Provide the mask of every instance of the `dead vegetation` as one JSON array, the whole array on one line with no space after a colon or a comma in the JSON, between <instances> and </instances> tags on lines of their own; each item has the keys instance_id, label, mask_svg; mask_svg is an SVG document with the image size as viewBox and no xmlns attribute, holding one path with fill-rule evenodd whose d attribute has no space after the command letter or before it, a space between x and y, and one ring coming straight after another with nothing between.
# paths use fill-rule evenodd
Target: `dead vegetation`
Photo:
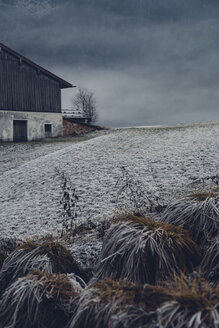
<instances>
[{"instance_id":1,"label":"dead vegetation","mask_svg":"<svg viewBox=\"0 0 219 328\"><path fill-rule=\"evenodd\" d=\"M45 241L39 244L40 243L35 241L29 240L27 240L27 241L19 245L18 249L22 249L22 250L26 251L35 257L36 256L42 256L46 255L49 259L51 266L51 271L54 273L69 273L73 272L80 275L80 270L79 266L65 246L58 241L59 240L53 241ZM48 272L50 271L49 269Z\"/></svg>"},{"instance_id":2,"label":"dead vegetation","mask_svg":"<svg viewBox=\"0 0 219 328\"><path fill-rule=\"evenodd\" d=\"M189 198L193 199L198 202L202 202L206 200L206 199L213 198L219 198L219 193L217 192L208 191L206 192L195 192L188 196Z\"/></svg>"},{"instance_id":3,"label":"dead vegetation","mask_svg":"<svg viewBox=\"0 0 219 328\"><path fill-rule=\"evenodd\" d=\"M139 328L145 327L146 328L164 328L187 328L185 327L197 328L218 327L219 309L219 292L218 288L213 288L205 281L201 279L200 275L194 275L191 279L183 275L175 278L174 282L166 283L164 287L131 283L123 280L115 281L108 279L95 283L82 292L76 312L68 328L81 328L85 327L106 328L117 328L122 327L130 328L134 327Z\"/></svg>"},{"instance_id":4,"label":"dead vegetation","mask_svg":"<svg viewBox=\"0 0 219 328\"><path fill-rule=\"evenodd\" d=\"M160 197L153 195L149 196L144 185L143 185L141 181L137 180L135 176L123 165L121 168L121 175L116 184L117 192L116 200L117 208L117 212L120 213L128 210L133 213L143 215L146 213L161 213L166 207L166 205ZM121 206L120 202L126 198L125 208Z\"/></svg>"},{"instance_id":5,"label":"dead vegetation","mask_svg":"<svg viewBox=\"0 0 219 328\"><path fill-rule=\"evenodd\" d=\"M7 254L4 252L0 250L0 270L4 262L7 257Z\"/></svg>"},{"instance_id":6,"label":"dead vegetation","mask_svg":"<svg viewBox=\"0 0 219 328\"><path fill-rule=\"evenodd\" d=\"M76 314L73 318L68 328L79 328L90 327L101 328L118 327L124 327L124 320L119 320L121 313L125 314L125 320L128 324L127 327L133 327L133 318L136 324L147 324L151 323L155 316L155 309L164 302L172 299L172 297L169 293L167 294L165 288L147 285L136 284L121 280L117 281L107 279L102 281L95 283L83 292L80 298ZM148 314L142 317L142 311L144 311Z\"/></svg>"},{"instance_id":7,"label":"dead vegetation","mask_svg":"<svg viewBox=\"0 0 219 328\"><path fill-rule=\"evenodd\" d=\"M19 244L19 245L15 251L11 253L5 261L0 272L0 293L2 294L12 281L13 282L16 278L22 277L26 275L34 269L38 269L44 272L51 273L73 273L78 276L84 280L87 280L87 275L85 271L80 268L79 264L74 260L70 252L58 240L54 241L49 237L47 238L43 238L36 240L28 240Z\"/></svg>"},{"instance_id":8,"label":"dead vegetation","mask_svg":"<svg viewBox=\"0 0 219 328\"><path fill-rule=\"evenodd\" d=\"M135 214L125 214L119 216L111 222L93 223L90 219L83 223L76 220L78 215L78 197L65 174L61 175L63 196L61 202L63 209L63 223L61 236L69 241L78 236L81 240L91 233L99 239L103 239L103 249L91 285L85 286L94 272L82 269L62 243L50 235L29 239L18 244L15 250L7 256L0 250L0 268L1 266L1 254L3 266L0 272L0 326L14 328L48 328L52 327L81 328L88 327L103 328L209 328L219 328L219 254L218 228L219 224L219 193L215 191L206 191L196 192L167 207L155 199L144 198L144 193L132 180L124 168L120 194L128 192ZM146 208L146 213L162 215L160 220L142 215ZM69 278L63 273L70 273ZM200 274L195 273L199 268Z\"/></svg>"},{"instance_id":9,"label":"dead vegetation","mask_svg":"<svg viewBox=\"0 0 219 328\"><path fill-rule=\"evenodd\" d=\"M60 178L61 182L61 186L62 196L60 202L62 206L62 228L60 234L61 237L71 237L74 235L76 227L76 220L80 211L79 202L79 198L76 192L76 188L72 185L70 178L64 173L66 172L61 171L57 168L56 167L56 171Z\"/></svg>"},{"instance_id":10,"label":"dead vegetation","mask_svg":"<svg viewBox=\"0 0 219 328\"><path fill-rule=\"evenodd\" d=\"M219 283L219 238L215 238L211 243L211 244L207 249L205 253L201 264L201 268L203 273L205 277L214 283Z\"/></svg>"},{"instance_id":11,"label":"dead vegetation","mask_svg":"<svg viewBox=\"0 0 219 328\"><path fill-rule=\"evenodd\" d=\"M17 240L14 238L0 238L0 250L7 254L11 253L17 246Z\"/></svg>"},{"instance_id":12,"label":"dead vegetation","mask_svg":"<svg viewBox=\"0 0 219 328\"><path fill-rule=\"evenodd\" d=\"M46 273L38 270L32 272L25 277L18 279L9 286L4 293L1 300L0 305L1 310L0 315L0 327L21 328L36 328L41 327L56 328L64 327L74 309L74 302L77 296L78 296L77 287L75 289L72 282L65 276Z\"/></svg>"},{"instance_id":13,"label":"dead vegetation","mask_svg":"<svg viewBox=\"0 0 219 328\"><path fill-rule=\"evenodd\" d=\"M217 328L219 323L219 287L213 288L198 275L193 277L192 279L187 279L183 276L177 278L174 284L170 286L174 300L163 304L157 312L158 312L159 323L162 328L177 328L181 327L202 328L209 328L207 327Z\"/></svg>"},{"instance_id":14,"label":"dead vegetation","mask_svg":"<svg viewBox=\"0 0 219 328\"><path fill-rule=\"evenodd\" d=\"M199 264L201 256L199 248L183 229L147 218L131 215L121 217L114 222L105 237L99 263L97 266L95 277L97 279L103 279L107 277L114 279L127 279L128 281L155 284L161 281L171 278L176 271L178 273L182 271L187 272L192 271L195 266Z\"/></svg>"},{"instance_id":15,"label":"dead vegetation","mask_svg":"<svg viewBox=\"0 0 219 328\"><path fill-rule=\"evenodd\" d=\"M164 222L179 226L188 231L188 232L193 239L200 247L205 248L218 233L219 229L219 193L211 192L206 192L202 191L202 192L195 193L168 206L162 215L162 219Z\"/></svg>"}]
</instances>

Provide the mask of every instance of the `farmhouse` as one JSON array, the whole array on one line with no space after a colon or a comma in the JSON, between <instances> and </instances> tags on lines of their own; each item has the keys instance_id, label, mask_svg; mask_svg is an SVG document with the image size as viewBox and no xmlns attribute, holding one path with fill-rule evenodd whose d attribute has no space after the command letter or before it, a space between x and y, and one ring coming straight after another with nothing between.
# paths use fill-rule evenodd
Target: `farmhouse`
<instances>
[{"instance_id":1,"label":"farmhouse","mask_svg":"<svg viewBox=\"0 0 219 328\"><path fill-rule=\"evenodd\" d=\"M54 137L63 135L63 128L61 106L61 89L74 87L71 84L62 79L9 48L0 43L0 141L26 141L40 139L46 137Z\"/></svg>"}]
</instances>

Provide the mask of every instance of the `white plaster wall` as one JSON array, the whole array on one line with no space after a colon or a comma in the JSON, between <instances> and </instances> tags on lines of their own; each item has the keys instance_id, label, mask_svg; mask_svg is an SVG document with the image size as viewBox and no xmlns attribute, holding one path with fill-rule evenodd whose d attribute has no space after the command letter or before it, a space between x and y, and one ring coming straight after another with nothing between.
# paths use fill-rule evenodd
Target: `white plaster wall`
<instances>
[{"instance_id":1,"label":"white plaster wall","mask_svg":"<svg viewBox=\"0 0 219 328\"><path fill-rule=\"evenodd\" d=\"M5 111L0 111L0 141L13 141L13 120L27 120L27 127L28 141L34 140L41 139L45 137L45 131L44 124L52 124L52 132L51 136L54 137L63 135L63 131L62 114L60 113L51 113L31 112L27 112Z\"/></svg>"}]
</instances>

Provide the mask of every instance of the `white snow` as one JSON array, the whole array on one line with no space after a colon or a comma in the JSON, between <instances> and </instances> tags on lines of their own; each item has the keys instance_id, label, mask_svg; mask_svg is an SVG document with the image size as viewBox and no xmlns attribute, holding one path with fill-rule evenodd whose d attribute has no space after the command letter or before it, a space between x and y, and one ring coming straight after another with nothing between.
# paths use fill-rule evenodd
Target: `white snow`
<instances>
[{"instance_id":1,"label":"white snow","mask_svg":"<svg viewBox=\"0 0 219 328\"><path fill-rule=\"evenodd\" d=\"M9 146L0 147L0 162L2 168L0 178L0 231L1 237L12 236L23 237L47 232L54 233L61 228L62 216L61 218L62 208L60 202L62 194L60 176L57 172L57 168L69 176L79 198L82 219L89 217L95 221L112 218L115 213L117 205L115 201L118 190L116 184L121 174L121 167L125 166L130 173L143 185L148 195L158 195L166 199L177 198L182 191L186 192L188 185L195 178L201 178L219 173L219 122L202 125L196 125L188 127L181 127L116 129L107 134L90 140L75 144L51 144L48 153L45 155L45 147L29 150L27 145L15 145L13 149L13 156L7 154L12 150ZM15 162L17 155L22 156L19 147L23 147L22 161L18 159L17 165L13 165L10 161L12 157ZM125 198L122 205L128 209L129 205ZM29 154L25 160L25 153Z\"/></svg>"}]
</instances>

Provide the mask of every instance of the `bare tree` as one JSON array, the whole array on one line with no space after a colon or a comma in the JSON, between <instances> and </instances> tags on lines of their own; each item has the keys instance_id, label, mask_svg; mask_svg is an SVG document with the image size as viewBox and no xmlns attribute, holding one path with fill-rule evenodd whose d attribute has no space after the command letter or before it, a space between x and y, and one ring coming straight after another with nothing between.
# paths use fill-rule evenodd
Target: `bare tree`
<instances>
[{"instance_id":1,"label":"bare tree","mask_svg":"<svg viewBox=\"0 0 219 328\"><path fill-rule=\"evenodd\" d=\"M87 117L89 122L96 122L97 120L97 108L96 99L93 92L88 90L88 89L83 87L79 87L78 92L73 99L73 103L74 109L83 113Z\"/></svg>"}]
</instances>

